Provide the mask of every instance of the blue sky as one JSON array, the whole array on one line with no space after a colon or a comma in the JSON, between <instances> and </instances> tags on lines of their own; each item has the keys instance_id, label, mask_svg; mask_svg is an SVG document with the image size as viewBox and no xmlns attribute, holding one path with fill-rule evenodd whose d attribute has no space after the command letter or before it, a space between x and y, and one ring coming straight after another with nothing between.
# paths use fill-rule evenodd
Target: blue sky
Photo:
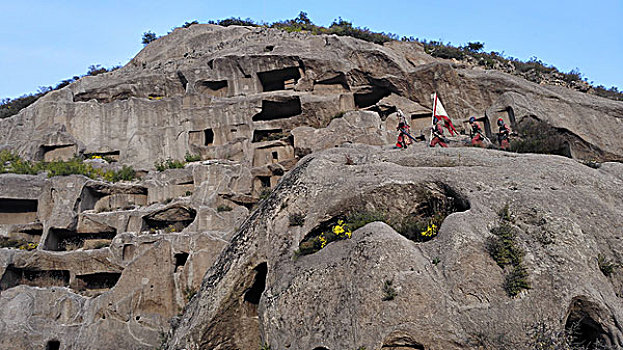
<instances>
[{"instance_id":1,"label":"blue sky","mask_svg":"<svg viewBox=\"0 0 623 350\"><path fill-rule=\"evenodd\" d=\"M141 38L143 32L150 30L161 36L187 21L197 20L201 22L233 16L268 22L296 17L300 11L306 11L314 23L328 26L337 16L351 21L357 26L367 27L373 30L460 44L476 41L485 42L485 50L502 52L506 55L526 60L534 56L565 71L577 68L590 80L607 87L616 86L623 89L623 28L623 0L569 1L477 1L441 0L381 1L359 0L333 1L317 0L312 2L259 0L251 1L162 1L158 0L144 1L72 1L68 0L48 1L18 1L0 0L0 98L13 98L36 90L40 86L54 85L64 79L85 73L91 64L100 64L106 67L125 64L142 49Z\"/></svg>"}]
</instances>

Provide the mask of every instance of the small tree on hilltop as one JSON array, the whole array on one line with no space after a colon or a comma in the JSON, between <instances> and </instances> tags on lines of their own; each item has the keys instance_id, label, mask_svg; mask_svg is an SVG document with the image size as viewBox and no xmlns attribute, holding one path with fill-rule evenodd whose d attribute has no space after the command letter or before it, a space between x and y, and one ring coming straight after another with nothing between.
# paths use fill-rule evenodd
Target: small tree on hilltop
<instances>
[{"instance_id":1,"label":"small tree on hilltop","mask_svg":"<svg viewBox=\"0 0 623 350\"><path fill-rule=\"evenodd\" d=\"M156 34L150 31L146 32L144 32L142 38L142 43L143 45L147 45L152 42L154 41L158 38Z\"/></svg>"},{"instance_id":2,"label":"small tree on hilltop","mask_svg":"<svg viewBox=\"0 0 623 350\"><path fill-rule=\"evenodd\" d=\"M484 43L478 42L469 42L465 48L469 51L473 52L477 52L481 51L484 47Z\"/></svg>"}]
</instances>

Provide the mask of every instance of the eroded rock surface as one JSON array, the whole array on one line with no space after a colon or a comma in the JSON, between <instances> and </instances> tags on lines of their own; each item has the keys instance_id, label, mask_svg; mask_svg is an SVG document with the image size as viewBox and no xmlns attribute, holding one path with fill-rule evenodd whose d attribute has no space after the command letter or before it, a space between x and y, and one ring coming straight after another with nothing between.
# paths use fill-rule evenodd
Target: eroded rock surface
<instances>
[{"instance_id":1,"label":"eroded rock surface","mask_svg":"<svg viewBox=\"0 0 623 350\"><path fill-rule=\"evenodd\" d=\"M209 272L169 343L169 349L248 348L265 343L276 349L342 349L396 347L423 349L476 349L479 336L493 342L501 336L515 348L527 347L530 341L525 334L540 319L556 329L563 330L570 317L588 316L597 326L599 338L617 347L623 343L621 284L601 273L597 261L599 255L620 260L622 227L618 222L623 202L622 181L605 170L596 170L563 157L511 154L473 149L389 151L357 144L307 156L282 181L272 196L250 217ZM374 222L352 233L352 238L331 243L316 253L297 257L296 252L302 239L319 224L353 207L360 211L400 211L406 214L422 205L417 194L404 198L394 195L432 184L444 184L467 210L448 215L435 239L421 243L410 241L385 223ZM524 263L532 286L513 299L504 290L504 272L487 253L486 244L491 229L499 224L498 212L508 203L519 231L517 241L526 254ZM384 281L391 281L396 293L395 299L384 301ZM290 226L289 215L304 212L305 220L303 226ZM405 188L398 192L387 188Z\"/></svg>"},{"instance_id":2,"label":"eroded rock surface","mask_svg":"<svg viewBox=\"0 0 623 350\"><path fill-rule=\"evenodd\" d=\"M0 148L13 148L23 157L36 160L71 159L74 155L99 156L119 163L96 165L107 169L129 165L140 171L138 180L113 184L76 175L61 177L1 174L0 183L0 264L0 347L90 349L151 349L165 344L172 349L257 349L263 343L274 349L343 349L368 348L444 349L475 348L504 334L515 349L527 344L525 325L542 320L557 331L579 322L586 330L585 338L620 346L623 278L617 273L607 277L598 270L598 257L621 262L622 164L605 161L597 170L569 158L504 153L480 149L427 149L422 142L405 151L391 150L400 108L411 121L413 136L427 135L431 117L430 94L436 90L456 122L478 115L489 135L498 116L517 128L533 121L546 121L564 140L565 153L573 158L606 161L623 159L623 104L558 87L537 85L508 74L469 68L429 57L418 43L391 42L381 46L346 37L320 36L261 28L194 25L176 30L145 47L128 65L112 72L83 79L51 93L13 117L0 120ZM351 239L334 242L312 254L295 254L305 239L326 229L346 212L376 212L415 217L440 205L451 207L436 238L427 242L413 242L397 232L396 223L373 222L353 232ZM486 252L486 242L498 220L498 210L509 203L532 287L511 299L502 288L505 273ZM177 170L154 171L156 159L182 159L188 154L202 159ZM386 299L388 281L396 296Z\"/></svg>"}]
</instances>

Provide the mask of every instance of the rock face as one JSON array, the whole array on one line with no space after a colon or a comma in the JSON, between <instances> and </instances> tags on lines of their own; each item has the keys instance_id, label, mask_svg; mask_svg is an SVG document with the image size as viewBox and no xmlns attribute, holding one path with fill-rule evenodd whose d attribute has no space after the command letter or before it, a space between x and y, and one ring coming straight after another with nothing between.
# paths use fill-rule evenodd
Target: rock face
<instances>
[{"instance_id":1,"label":"rock face","mask_svg":"<svg viewBox=\"0 0 623 350\"><path fill-rule=\"evenodd\" d=\"M146 169L152 168L155 159L182 159L186 153L201 154L203 158L225 158L257 166L294 157L293 141L282 137L297 126L325 127L332 117L347 111L367 108L381 113L382 120L399 106L411 117L415 126L427 126L430 113L430 94L437 90L448 111L455 119L463 120L473 115L485 117L485 129L490 132L496 118L502 117L515 128L527 117L548 122L568 138L569 152L579 157L595 157L606 160L621 159L623 145L617 136L623 132L623 104L558 87L541 86L502 72L460 68L427 55L419 44L394 42L381 46L346 37L309 35L262 28L222 27L211 25L194 25L189 28L181 28L149 45L126 66L113 72L93 77L86 77L67 87L49 94L14 118L0 121L0 144L10 145L25 156L40 159L68 158L77 152L113 156L124 162Z\"/></svg>"},{"instance_id":2,"label":"rock face","mask_svg":"<svg viewBox=\"0 0 623 350\"><path fill-rule=\"evenodd\" d=\"M191 303L168 345L170 349L252 349L264 343L275 349L343 349L395 347L409 349L475 349L487 342L495 348L529 348L526 333L537 319L560 331L570 320L583 318L582 325L591 324L597 337L614 346L621 346L623 339L620 279L604 277L598 266L598 256L620 260L622 227L618 222L623 208L623 182L607 171L593 169L568 159L554 156L518 155L472 149L390 151L361 145L310 155L285 177L270 198L250 217L206 276L197 297ZM351 239L334 242L314 254L295 257L300 242L324 222L350 209L408 213L419 209L424 199L410 193L412 186L432 186L446 186L463 209L446 217L436 238L423 244L411 241L383 222L371 223L353 232ZM498 211L509 204L519 245L526 252L524 262L531 288L512 298L504 292L504 272L487 253L486 244L491 229L499 224ZM391 280L396 296L384 302L383 282ZM306 215L303 226L290 226L289 215L301 212Z\"/></svg>"},{"instance_id":3,"label":"rock face","mask_svg":"<svg viewBox=\"0 0 623 350\"><path fill-rule=\"evenodd\" d=\"M139 180L114 184L78 176L54 177L0 174L0 347L5 348L139 349L167 346L172 349L256 349L263 343L274 349L352 349L357 348L454 349L486 346L504 334L511 349L527 345L525 325L541 320L556 332L577 323L583 328L582 341L602 340L614 346L622 345L621 313L622 277L615 273L605 277L596 262L620 261L622 164L609 162L594 170L569 158L515 154L476 149L431 150L418 143L407 151L391 150L400 109L410 118L414 135L428 134L431 92L438 91L449 114L459 121L477 114L490 135L496 118L502 117L516 129L534 120L547 122L565 141L569 157L604 161L623 159L623 104L558 87L540 86L500 72L469 69L426 55L418 43L391 42L381 46L346 37L322 36L258 28L193 25L152 42L126 66L112 72L84 79L48 94L17 115L0 121L0 148L12 148L25 158L48 161L81 155L106 157L139 170ZM512 223L532 288L511 299L502 288L507 271L497 266L485 249L491 229L499 225L498 211L508 203L515 216ZM349 213L384 213L394 218L360 227L349 239L333 242L312 254L302 254L305 244ZM449 209L435 240L415 243L399 234L407 223L396 219ZM179 169L154 171L156 159L181 159L188 154L202 158Z\"/></svg>"}]
</instances>

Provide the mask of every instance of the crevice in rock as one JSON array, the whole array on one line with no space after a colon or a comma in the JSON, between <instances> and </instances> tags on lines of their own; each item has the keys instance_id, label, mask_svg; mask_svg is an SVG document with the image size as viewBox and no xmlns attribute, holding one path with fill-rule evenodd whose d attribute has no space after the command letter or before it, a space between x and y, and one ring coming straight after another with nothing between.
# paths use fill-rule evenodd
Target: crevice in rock
<instances>
[{"instance_id":1,"label":"crevice in rock","mask_svg":"<svg viewBox=\"0 0 623 350\"><path fill-rule=\"evenodd\" d=\"M180 232L194 221L197 212L194 209L178 205L174 205L147 215L143 217L144 224L148 230L164 230L167 232Z\"/></svg>"},{"instance_id":2,"label":"crevice in rock","mask_svg":"<svg viewBox=\"0 0 623 350\"><path fill-rule=\"evenodd\" d=\"M95 156L104 158L109 159L109 160L118 162L120 158L120 153L119 149L114 151L106 152L102 152L84 153L86 159L91 158Z\"/></svg>"},{"instance_id":3,"label":"crevice in rock","mask_svg":"<svg viewBox=\"0 0 623 350\"><path fill-rule=\"evenodd\" d=\"M214 97L226 97L228 93L228 80L219 80L217 81L198 81L195 86L195 88L198 92L202 94L206 94L210 95Z\"/></svg>"},{"instance_id":4,"label":"crevice in rock","mask_svg":"<svg viewBox=\"0 0 623 350\"><path fill-rule=\"evenodd\" d=\"M188 83L188 81L184 74L180 71L178 71L177 74L177 76L179 80L182 85L183 89L186 91Z\"/></svg>"},{"instance_id":5,"label":"crevice in rock","mask_svg":"<svg viewBox=\"0 0 623 350\"><path fill-rule=\"evenodd\" d=\"M366 108L375 105L382 99L390 95L391 91L390 89L382 86L373 85L360 92L354 94L355 104L357 108Z\"/></svg>"},{"instance_id":6,"label":"crevice in rock","mask_svg":"<svg viewBox=\"0 0 623 350\"><path fill-rule=\"evenodd\" d=\"M266 261L256 266L253 271L255 275L253 280L253 284L245 290L243 299L246 306L247 316L257 317L258 313L257 308L260 302L261 296L265 289L266 283L266 279L268 270Z\"/></svg>"},{"instance_id":7,"label":"crevice in rock","mask_svg":"<svg viewBox=\"0 0 623 350\"><path fill-rule=\"evenodd\" d=\"M31 199L22 199L0 198L0 224L27 224L36 220L37 216L38 201Z\"/></svg>"},{"instance_id":8,"label":"crevice in rock","mask_svg":"<svg viewBox=\"0 0 623 350\"><path fill-rule=\"evenodd\" d=\"M253 133L252 142L256 142L273 141L288 137L288 134L284 133L282 129L268 129L264 130L254 130Z\"/></svg>"},{"instance_id":9,"label":"crevice in rock","mask_svg":"<svg viewBox=\"0 0 623 350\"><path fill-rule=\"evenodd\" d=\"M303 239L300 243L296 255L306 255L315 253L331 242L349 238L347 232L351 232L371 222L378 221L385 222L406 238L415 242L426 242L436 238L439 230L446 217L452 213L465 211L470 208L470 204L466 197L445 183L438 182L418 184L393 184L377 187L346 199L334 208L328 210L331 218L316 225Z\"/></svg>"},{"instance_id":10,"label":"crevice in rock","mask_svg":"<svg viewBox=\"0 0 623 350\"><path fill-rule=\"evenodd\" d=\"M79 233L73 230L50 228L43 248L44 250L57 251L68 251L80 249L98 249L108 247L116 235L116 229L110 227L110 230L101 232Z\"/></svg>"},{"instance_id":11,"label":"crevice in rock","mask_svg":"<svg viewBox=\"0 0 623 350\"><path fill-rule=\"evenodd\" d=\"M39 287L68 286L69 282L70 274L68 270L42 270L18 268L10 264L6 269L0 281L0 290L3 291L19 285L26 285Z\"/></svg>"},{"instance_id":12,"label":"crevice in rock","mask_svg":"<svg viewBox=\"0 0 623 350\"><path fill-rule=\"evenodd\" d=\"M274 101L262 100L262 111L252 117L252 121L265 121L288 118L302 114L301 102L299 96L294 96L296 97L285 98L279 101Z\"/></svg>"},{"instance_id":13,"label":"crevice in rock","mask_svg":"<svg viewBox=\"0 0 623 350\"><path fill-rule=\"evenodd\" d=\"M597 349L601 349L600 345L612 346L614 338L598 321L604 318L604 310L597 304L590 301L583 297L575 297L572 301L569 307L568 314L565 324L566 333L571 339L571 345L584 349L590 350Z\"/></svg>"},{"instance_id":14,"label":"crevice in rock","mask_svg":"<svg viewBox=\"0 0 623 350\"><path fill-rule=\"evenodd\" d=\"M117 283L121 276L121 273L117 272L100 272L96 273L80 275L76 275L71 287L77 290L108 290L113 288Z\"/></svg>"},{"instance_id":15,"label":"crevice in rock","mask_svg":"<svg viewBox=\"0 0 623 350\"><path fill-rule=\"evenodd\" d=\"M262 86L264 92L270 91L287 90L293 90L295 85L301 77L300 72L298 67L290 67L281 69L257 73L259 79Z\"/></svg>"}]
</instances>

